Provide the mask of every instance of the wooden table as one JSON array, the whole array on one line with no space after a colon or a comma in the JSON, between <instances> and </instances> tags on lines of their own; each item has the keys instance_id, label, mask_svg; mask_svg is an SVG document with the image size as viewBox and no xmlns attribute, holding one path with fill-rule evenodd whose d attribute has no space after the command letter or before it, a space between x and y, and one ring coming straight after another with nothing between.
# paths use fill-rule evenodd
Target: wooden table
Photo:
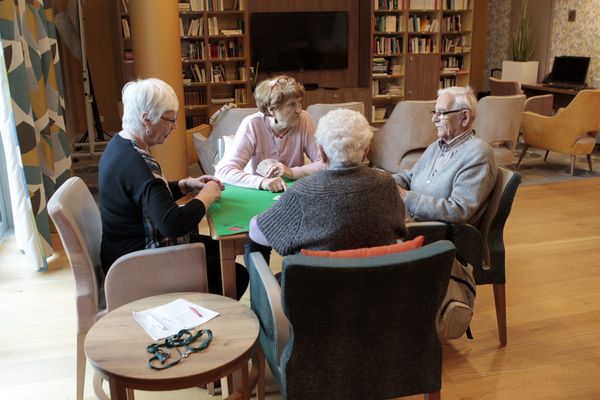
<instances>
[{"instance_id":1,"label":"wooden table","mask_svg":"<svg viewBox=\"0 0 600 400\"><path fill-rule=\"evenodd\" d=\"M258 319L248 307L230 298L204 293L174 293L155 296L135 301L113 310L94 324L85 338L85 352L93 367L105 377L109 383L112 400L127 399L127 389L134 389L154 391L175 390L207 384L228 376L233 375L233 390L228 398L249 399L251 390L248 369L248 362L257 349L258 344L259 324ZM132 311L139 311L165 304L178 298L182 298L220 313L219 316L200 326L204 329L211 329L213 333L213 340L207 349L183 359L174 367L159 371L148 368L147 363L151 355L146 351L146 347L153 342L132 316Z\"/></svg>"},{"instance_id":2,"label":"wooden table","mask_svg":"<svg viewBox=\"0 0 600 400\"><path fill-rule=\"evenodd\" d=\"M526 96L529 97L538 95L553 94L553 108L557 110L562 107L568 106L573 99L579 92L579 91L573 89L557 88L551 87L541 83L535 84L522 84L521 88Z\"/></svg>"}]
</instances>

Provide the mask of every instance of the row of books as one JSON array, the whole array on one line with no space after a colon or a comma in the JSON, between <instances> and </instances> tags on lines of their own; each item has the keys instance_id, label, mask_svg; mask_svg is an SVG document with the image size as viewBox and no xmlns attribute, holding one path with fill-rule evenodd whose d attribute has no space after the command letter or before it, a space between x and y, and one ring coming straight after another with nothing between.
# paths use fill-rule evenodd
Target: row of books
<instances>
[{"instance_id":1,"label":"row of books","mask_svg":"<svg viewBox=\"0 0 600 400\"><path fill-rule=\"evenodd\" d=\"M471 8L471 0L440 0L438 3L438 0L374 0L374 10L405 10L408 3L410 10L437 10L439 6L437 5L440 3L444 10L467 10Z\"/></svg>"},{"instance_id":2,"label":"row of books","mask_svg":"<svg viewBox=\"0 0 600 400\"><path fill-rule=\"evenodd\" d=\"M185 119L186 123L186 128L191 129L189 128L195 127L202 124L207 124L208 122L208 117L204 115L187 115Z\"/></svg>"},{"instance_id":3,"label":"row of books","mask_svg":"<svg viewBox=\"0 0 600 400\"><path fill-rule=\"evenodd\" d=\"M410 15L408 22L408 32L437 32L439 29L439 24L437 19L430 16L420 15Z\"/></svg>"},{"instance_id":4,"label":"row of books","mask_svg":"<svg viewBox=\"0 0 600 400\"><path fill-rule=\"evenodd\" d=\"M401 31L401 18L394 15L379 15L375 17L375 22L374 20L375 28L375 32L384 32L388 33L399 32Z\"/></svg>"},{"instance_id":5,"label":"row of books","mask_svg":"<svg viewBox=\"0 0 600 400\"><path fill-rule=\"evenodd\" d=\"M219 24L217 16L213 16L208 18L208 29L209 35L220 35L218 34L227 35L239 35L243 34L244 30L243 25L243 21L237 18L235 27L229 27L226 29L219 30Z\"/></svg>"},{"instance_id":6,"label":"row of books","mask_svg":"<svg viewBox=\"0 0 600 400\"><path fill-rule=\"evenodd\" d=\"M442 0L442 6L444 10L467 10L471 8L471 0Z\"/></svg>"},{"instance_id":7,"label":"row of books","mask_svg":"<svg viewBox=\"0 0 600 400\"><path fill-rule=\"evenodd\" d=\"M449 76L447 77L442 77L440 78L439 87L440 89L449 87L456 86L456 77L454 76Z\"/></svg>"},{"instance_id":8,"label":"row of books","mask_svg":"<svg viewBox=\"0 0 600 400\"><path fill-rule=\"evenodd\" d=\"M389 81L373 80L372 83L372 96L402 96L403 92L402 86L398 83L393 81Z\"/></svg>"},{"instance_id":9,"label":"row of books","mask_svg":"<svg viewBox=\"0 0 600 400\"><path fill-rule=\"evenodd\" d=\"M203 89L197 90L188 90L184 91L184 101L187 106L192 106L207 105L207 97L206 90L202 88Z\"/></svg>"},{"instance_id":10,"label":"row of books","mask_svg":"<svg viewBox=\"0 0 600 400\"><path fill-rule=\"evenodd\" d=\"M204 18L202 17L198 18L194 18L185 23L181 17L179 19L179 24L180 36L200 36L204 35Z\"/></svg>"},{"instance_id":11,"label":"row of books","mask_svg":"<svg viewBox=\"0 0 600 400\"><path fill-rule=\"evenodd\" d=\"M184 82L187 78L188 81L199 83L207 83L205 68L201 67L197 64L191 65L186 65L184 69Z\"/></svg>"},{"instance_id":12,"label":"row of books","mask_svg":"<svg viewBox=\"0 0 600 400\"><path fill-rule=\"evenodd\" d=\"M404 6L405 0L374 0L374 9L377 10L397 10L404 9Z\"/></svg>"},{"instance_id":13,"label":"row of books","mask_svg":"<svg viewBox=\"0 0 600 400\"><path fill-rule=\"evenodd\" d=\"M398 54L402 53L403 45L403 39L396 37L375 37L374 40L374 54Z\"/></svg>"},{"instance_id":14,"label":"row of books","mask_svg":"<svg viewBox=\"0 0 600 400\"><path fill-rule=\"evenodd\" d=\"M212 11L238 10L244 10L245 7L244 0L206 0L207 10Z\"/></svg>"},{"instance_id":15,"label":"row of books","mask_svg":"<svg viewBox=\"0 0 600 400\"><path fill-rule=\"evenodd\" d=\"M438 9L438 0L410 0L410 9L413 10L427 10Z\"/></svg>"},{"instance_id":16,"label":"row of books","mask_svg":"<svg viewBox=\"0 0 600 400\"><path fill-rule=\"evenodd\" d=\"M429 37L425 38L419 37L414 37L409 40L408 45L408 53L437 53L437 41L433 38Z\"/></svg>"},{"instance_id":17,"label":"row of books","mask_svg":"<svg viewBox=\"0 0 600 400\"><path fill-rule=\"evenodd\" d=\"M470 47L465 47L465 37L459 36L460 37L448 38L443 38L442 43L442 51L448 53L460 53L465 52L470 50Z\"/></svg>"},{"instance_id":18,"label":"row of books","mask_svg":"<svg viewBox=\"0 0 600 400\"><path fill-rule=\"evenodd\" d=\"M464 61L462 56L457 57L453 56L449 57L444 57L442 60L442 70L443 72L452 71L456 71L461 69L463 65L463 61Z\"/></svg>"},{"instance_id":19,"label":"row of books","mask_svg":"<svg viewBox=\"0 0 600 400\"><path fill-rule=\"evenodd\" d=\"M243 44L240 37L235 39L225 40L221 40L216 43L209 43L209 53L211 58L216 59L225 59L231 57L244 57L243 48Z\"/></svg>"},{"instance_id":20,"label":"row of books","mask_svg":"<svg viewBox=\"0 0 600 400\"><path fill-rule=\"evenodd\" d=\"M381 77L388 76L388 74L397 75L402 75L402 64L390 63L390 61L385 58L381 57L376 57L372 59L372 73L373 77Z\"/></svg>"},{"instance_id":21,"label":"row of books","mask_svg":"<svg viewBox=\"0 0 600 400\"><path fill-rule=\"evenodd\" d=\"M378 122L388 118L391 114L393 110L394 106L395 105L381 106L374 106L373 104L372 109L372 122Z\"/></svg>"},{"instance_id":22,"label":"row of books","mask_svg":"<svg viewBox=\"0 0 600 400\"><path fill-rule=\"evenodd\" d=\"M235 103L247 103L247 92L245 88L234 88L234 99Z\"/></svg>"},{"instance_id":23,"label":"row of books","mask_svg":"<svg viewBox=\"0 0 600 400\"><path fill-rule=\"evenodd\" d=\"M182 42L181 46L182 58L183 61L206 59L205 49L205 45L203 41L186 41L187 43Z\"/></svg>"},{"instance_id":24,"label":"row of books","mask_svg":"<svg viewBox=\"0 0 600 400\"><path fill-rule=\"evenodd\" d=\"M195 12L200 11L204 11L205 7L204 6L204 0L183 0L185 1L180 1L178 4L178 8L180 12L194 11Z\"/></svg>"},{"instance_id":25,"label":"row of books","mask_svg":"<svg viewBox=\"0 0 600 400\"><path fill-rule=\"evenodd\" d=\"M458 14L457 15L447 16L449 17L444 17L442 24L442 28L444 32L461 31L462 29L462 15Z\"/></svg>"}]
</instances>

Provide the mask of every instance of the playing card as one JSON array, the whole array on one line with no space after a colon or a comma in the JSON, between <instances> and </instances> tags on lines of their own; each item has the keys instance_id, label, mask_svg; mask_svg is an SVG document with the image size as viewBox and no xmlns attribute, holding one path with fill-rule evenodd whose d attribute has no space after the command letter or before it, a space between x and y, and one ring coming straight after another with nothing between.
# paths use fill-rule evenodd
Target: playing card
<instances>
[{"instance_id":1,"label":"playing card","mask_svg":"<svg viewBox=\"0 0 600 400\"><path fill-rule=\"evenodd\" d=\"M266 177L267 172L270 168L270 167L275 164L279 162L278 161L274 159L265 159L259 163L256 169L256 173L261 176Z\"/></svg>"}]
</instances>

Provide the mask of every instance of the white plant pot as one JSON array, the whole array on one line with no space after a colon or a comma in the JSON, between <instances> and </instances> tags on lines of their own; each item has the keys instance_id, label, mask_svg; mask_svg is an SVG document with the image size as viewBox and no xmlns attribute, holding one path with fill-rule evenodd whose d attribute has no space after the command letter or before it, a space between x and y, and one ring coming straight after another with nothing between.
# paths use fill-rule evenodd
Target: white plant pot
<instances>
[{"instance_id":1,"label":"white plant pot","mask_svg":"<svg viewBox=\"0 0 600 400\"><path fill-rule=\"evenodd\" d=\"M502 68L502 80L516 81L520 84L536 84L537 82L538 69L539 61L533 61L519 62L517 61L503 61Z\"/></svg>"}]
</instances>

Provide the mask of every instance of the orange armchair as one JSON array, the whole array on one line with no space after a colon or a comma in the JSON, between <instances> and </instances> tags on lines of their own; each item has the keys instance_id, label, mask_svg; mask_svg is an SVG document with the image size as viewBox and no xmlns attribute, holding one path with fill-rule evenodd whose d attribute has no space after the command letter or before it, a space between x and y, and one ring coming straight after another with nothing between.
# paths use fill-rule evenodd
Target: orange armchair
<instances>
[{"instance_id":1,"label":"orange armchair","mask_svg":"<svg viewBox=\"0 0 600 400\"><path fill-rule=\"evenodd\" d=\"M524 137L524 146L517 163L518 168L529 146L546 149L545 162L550 150L571 155L571 175L574 174L575 157L579 155L586 155L591 172L592 166L591 154L596 143L596 136L600 127L600 90L582 90L567 107L561 110L555 116L545 116L525 111L522 124Z\"/></svg>"}]
</instances>

